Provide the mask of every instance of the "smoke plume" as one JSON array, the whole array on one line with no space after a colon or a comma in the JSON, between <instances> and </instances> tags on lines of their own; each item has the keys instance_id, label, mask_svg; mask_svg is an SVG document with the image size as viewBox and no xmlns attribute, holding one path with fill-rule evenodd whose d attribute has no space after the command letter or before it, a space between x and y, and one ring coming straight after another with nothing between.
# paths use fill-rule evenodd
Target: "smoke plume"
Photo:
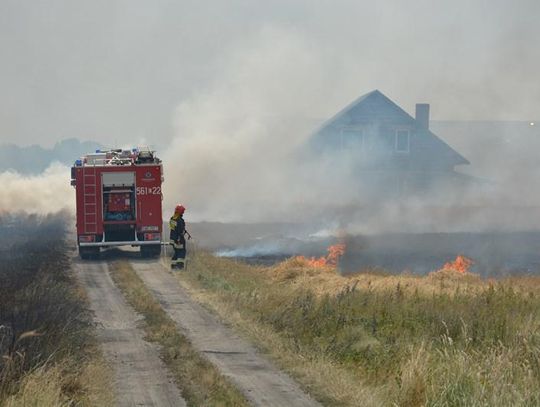
<instances>
[{"instance_id":1,"label":"smoke plume","mask_svg":"<svg viewBox=\"0 0 540 407\"><path fill-rule=\"evenodd\" d=\"M537 227L535 209L540 203L536 154L539 137L516 138L511 129L502 138L511 141L497 144L491 137L479 141L474 130L458 141L453 131L439 133L450 145L472 161L468 173L483 180L460 192L440 184L438 194L369 202L370 191L355 179L350 169L355 158L334 160L306 154L305 144L312 130L356 97L377 87L411 113L416 102L431 102L434 119L536 120L540 82L536 80L540 57L538 16L540 4L537 0L524 0L517 4L497 0L489 2L453 1L299 1L251 2L232 0L226 4L214 1L132 1L127 8L124 3L88 2L83 6L66 0L55 0L49 3L3 2L0 6L0 45L11 63L0 65L0 85L10 97L0 99L0 130L2 141L55 143L57 137L93 138L109 147L134 144L133 140L146 140L157 147L165 165L164 212L169 213L178 201L188 206L187 219L251 222L300 221L365 233L389 230L458 230ZM73 204L74 195L68 184L69 174L51 168L41 176L27 178L11 173L1 174L11 189L0 198L1 208L43 211ZM171 136L169 125L173 107L175 134Z\"/></svg>"},{"instance_id":2,"label":"smoke plume","mask_svg":"<svg viewBox=\"0 0 540 407\"><path fill-rule=\"evenodd\" d=\"M378 201L369 199L372 191L355 178L352 170L356 157L310 156L306 146L311 133L322 123L321 118L328 118L347 103L342 97L358 86L356 95L372 90L361 88L357 75L358 61L336 53L322 43L314 44L302 31L266 26L256 35L225 50L215 75L205 86L179 104L175 114L176 136L163 156L166 170L165 211L170 211L176 202L187 205L189 219L249 222L319 222L323 228L335 225L352 233L376 233L392 231L423 232L499 230L524 230L540 226L535 220L540 210L539 175L535 165L537 140L531 135L521 139L511 132L500 135L503 139L512 138L512 142L501 142L488 138L480 139L470 134L469 140L444 130L440 135L451 145L457 140L457 150L472 161L471 169L464 169L473 177L467 187L457 188L443 184L436 186L433 194L401 197ZM475 168L475 160L482 164Z\"/></svg>"},{"instance_id":3,"label":"smoke plume","mask_svg":"<svg viewBox=\"0 0 540 407\"><path fill-rule=\"evenodd\" d=\"M70 185L70 175L69 168L59 163L53 163L40 175L25 176L13 171L7 171L0 174L0 185L2 185L2 192L0 195L0 211L14 213L23 212L33 214L42 214L55 213L65 209L74 213L75 202L73 189Z\"/></svg>"},{"instance_id":4,"label":"smoke plume","mask_svg":"<svg viewBox=\"0 0 540 407\"><path fill-rule=\"evenodd\" d=\"M308 119L321 116L319 103L312 103L323 95L329 99L337 92L326 73L332 70L325 53L313 45L302 35L294 30L265 27L256 37L229 51L221 63L220 72L207 87L178 105L175 119L177 136L164 156L166 167L165 205L169 210L177 200L184 202L189 207L191 219L204 220L241 221L276 220L308 205L320 196L320 187L326 183L329 187L340 181L325 178L322 163L296 162L297 158L316 122Z\"/></svg>"}]
</instances>

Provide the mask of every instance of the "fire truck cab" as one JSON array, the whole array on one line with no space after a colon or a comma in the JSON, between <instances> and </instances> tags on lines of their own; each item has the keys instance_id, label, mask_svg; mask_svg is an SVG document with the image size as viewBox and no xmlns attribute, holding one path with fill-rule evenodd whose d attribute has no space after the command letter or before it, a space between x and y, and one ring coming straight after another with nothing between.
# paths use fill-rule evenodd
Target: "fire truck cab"
<instances>
[{"instance_id":1,"label":"fire truck cab","mask_svg":"<svg viewBox=\"0 0 540 407\"><path fill-rule=\"evenodd\" d=\"M162 229L162 190L163 174L161 161L151 149L135 148L131 150L116 149L105 151L98 150L94 153L86 155L75 162L71 170L71 184L76 189L76 222L79 253L82 259L88 259L98 256L102 247L127 246L139 246L142 257L158 256L161 251Z\"/></svg>"}]
</instances>

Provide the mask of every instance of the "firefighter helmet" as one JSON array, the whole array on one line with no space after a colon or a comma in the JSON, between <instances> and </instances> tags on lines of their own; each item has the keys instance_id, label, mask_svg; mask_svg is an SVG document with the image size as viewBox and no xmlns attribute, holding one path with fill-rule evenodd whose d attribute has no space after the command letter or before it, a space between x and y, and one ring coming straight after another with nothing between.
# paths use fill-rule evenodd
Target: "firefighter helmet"
<instances>
[{"instance_id":1,"label":"firefighter helmet","mask_svg":"<svg viewBox=\"0 0 540 407\"><path fill-rule=\"evenodd\" d=\"M179 204L177 205L176 205L175 209L175 213L178 214L182 215L184 213L186 209L183 205Z\"/></svg>"}]
</instances>

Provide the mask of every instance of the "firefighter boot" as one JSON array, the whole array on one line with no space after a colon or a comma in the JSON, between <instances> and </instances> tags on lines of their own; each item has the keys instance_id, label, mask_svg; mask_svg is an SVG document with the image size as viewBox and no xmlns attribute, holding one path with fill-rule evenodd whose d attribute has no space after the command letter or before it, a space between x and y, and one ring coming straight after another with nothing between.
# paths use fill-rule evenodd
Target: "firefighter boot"
<instances>
[{"instance_id":1,"label":"firefighter boot","mask_svg":"<svg viewBox=\"0 0 540 407\"><path fill-rule=\"evenodd\" d=\"M184 265L185 260L181 258L179 258L171 261L171 270L180 270L185 268L185 263Z\"/></svg>"}]
</instances>

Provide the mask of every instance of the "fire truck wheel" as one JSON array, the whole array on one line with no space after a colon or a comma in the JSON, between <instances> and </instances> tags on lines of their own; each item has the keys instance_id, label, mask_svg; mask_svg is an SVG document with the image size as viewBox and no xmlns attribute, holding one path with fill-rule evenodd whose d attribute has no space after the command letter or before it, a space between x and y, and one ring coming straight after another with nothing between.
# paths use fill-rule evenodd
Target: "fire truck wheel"
<instances>
[{"instance_id":1,"label":"fire truck wheel","mask_svg":"<svg viewBox=\"0 0 540 407\"><path fill-rule=\"evenodd\" d=\"M141 257L145 258L158 257L161 253L161 245L154 245L150 246L141 246L140 249Z\"/></svg>"}]
</instances>

